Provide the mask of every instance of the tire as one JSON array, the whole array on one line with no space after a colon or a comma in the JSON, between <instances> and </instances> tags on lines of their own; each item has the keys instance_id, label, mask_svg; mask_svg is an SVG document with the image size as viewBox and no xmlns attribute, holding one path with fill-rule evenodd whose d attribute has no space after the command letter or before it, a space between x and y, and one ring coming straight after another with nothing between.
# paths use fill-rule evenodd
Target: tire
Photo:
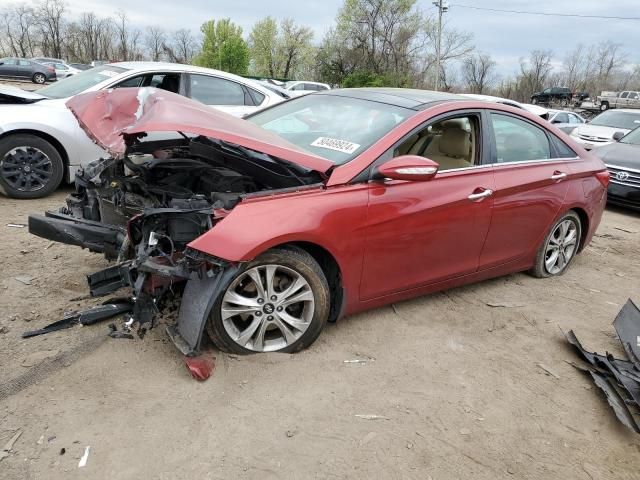
<instances>
[{"instance_id":1,"label":"tire","mask_svg":"<svg viewBox=\"0 0 640 480\"><path fill-rule=\"evenodd\" d=\"M60 154L52 144L38 136L26 134L17 134L8 136L0 140L0 192L12 198L23 199L32 199L44 197L53 192L63 180L65 168Z\"/></svg>"},{"instance_id":2,"label":"tire","mask_svg":"<svg viewBox=\"0 0 640 480\"><path fill-rule=\"evenodd\" d=\"M538 103L538 99L536 98L532 98L531 101L532 104L537 105Z\"/></svg>"},{"instance_id":3,"label":"tire","mask_svg":"<svg viewBox=\"0 0 640 480\"><path fill-rule=\"evenodd\" d=\"M605 111L609 109L609 103L607 102L602 102L600 108L601 111Z\"/></svg>"},{"instance_id":4,"label":"tire","mask_svg":"<svg viewBox=\"0 0 640 480\"><path fill-rule=\"evenodd\" d=\"M582 234L580 217L573 211L569 211L562 216L552 227L539 248L536 257L534 267L529 271L533 276L539 278L545 278L564 274L580 248L581 234ZM558 238L562 236L562 224L569 226L565 238L561 238L561 243L558 245ZM557 264L550 267L554 251L558 251ZM564 258L564 263L559 270L556 269L562 261Z\"/></svg>"},{"instance_id":5,"label":"tire","mask_svg":"<svg viewBox=\"0 0 640 480\"><path fill-rule=\"evenodd\" d=\"M44 74L37 72L39 73L35 73L32 78L32 82L40 85L45 83L46 81L46 77Z\"/></svg>"},{"instance_id":6,"label":"tire","mask_svg":"<svg viewBox=\"0 0 640 480\"><path fill-rule=\"evenodd\" d=\"M294 353L307 347L315 341L327 322L330 308L330 290L324 273L313 257L303 250L295 248L278 248L267 251L248 264L231 282L215 301L206 326L207 333L216 346L222 351L235 354L246 354L262 352L273 352ZM267 274L273 272L272 290L276 297L261 296L253 278L259 278L263 289L268 289ZM301 301L285 302L295 298L305 298ZM289 286L295 289L287 294Z\"/></svg>"}]
</instances>

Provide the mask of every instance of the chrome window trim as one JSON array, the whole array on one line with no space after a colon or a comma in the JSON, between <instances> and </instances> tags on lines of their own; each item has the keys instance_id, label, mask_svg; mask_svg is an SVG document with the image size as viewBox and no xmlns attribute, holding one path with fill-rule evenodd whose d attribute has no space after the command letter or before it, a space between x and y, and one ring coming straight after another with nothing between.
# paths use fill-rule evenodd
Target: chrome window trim
<instances>
[{"instance_id":1,"label":"chrome window trim","mask_svg":"<svg viewBox=\"0 0 640 480\"><path fill-rule=\"evenodd\" d=\"M580 159L579 155L574 157L570 157L564 158L559 157L546 159L537 159L520 161L504 162L497 162L493 164L494 166L511 165L516 165L536 163L556 162L565 161L579 160Z\"/></svg>"}]
</instances>

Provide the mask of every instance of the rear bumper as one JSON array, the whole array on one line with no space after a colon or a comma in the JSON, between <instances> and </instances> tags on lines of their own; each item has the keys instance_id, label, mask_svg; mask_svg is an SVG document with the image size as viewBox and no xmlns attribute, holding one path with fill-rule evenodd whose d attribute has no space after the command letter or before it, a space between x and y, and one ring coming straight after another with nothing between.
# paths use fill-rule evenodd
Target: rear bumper
<instances>
[{"instance_id":1,"label":"rear bumper","mask_svg":"<svg viewBox=\"0 0 640 480\"><path fill-rule=\"evenodd\" d=\"M619 184L612 181L608 187L608 201L609 203L637 210L640 210L640 188L636 187Z\"/></svg>"},{"instance_id":2,"label":"rear bumper","mask_svg":"<svg viewBox=\"0 0 640 480\"><path fill-rule=\"evenodd\" d=\"M102 253L109 259L117 259L126 237L126 232L122 227L107 225L98 222L76 218L71 216L47 211L45 215L30 215L28 220L29 232L40 237L54 241L86 248L93 252Z\"/></svg>"}]
</instances>

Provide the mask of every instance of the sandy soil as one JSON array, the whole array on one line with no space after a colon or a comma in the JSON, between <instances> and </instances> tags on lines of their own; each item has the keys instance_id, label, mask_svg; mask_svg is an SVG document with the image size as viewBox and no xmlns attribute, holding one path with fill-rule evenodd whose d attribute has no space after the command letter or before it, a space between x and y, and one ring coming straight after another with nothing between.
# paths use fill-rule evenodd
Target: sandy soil
<instances>
[{"instance_id":1,"label":"sandy soil","mask_svg":"<svg viewBox=\"0 0 640 480\"><path fill-rule=\"evenodd\" d=\"M20 333L59 318L64 311L96 303L88 299L72 300L86 295L84 275L107 264L99 256L30 236L25 228L7 227L8 222L25 224L29 213L60 206L66 190L41 201L14 201L0 196L0 342L0 446L19 428L22 432L9 457L0 462L0 477L8 479L90 478L94 479L369 478L402 479L638 479L640 467L640 438L623 428L600 393L586 377L565 362L577 359L564 342L560 329L574 328L586 348L622 355L611 322L629 296L640 302L640 215L608 208L597 237L562 278L543 280L516 274L412 300L347 318L327 327L313 347L296 355L227 356L216 352L216 369L211 379L201 384L191 379L178 352L158 328L141 340L117 340L106 338L107 325L72 329L22 341ZM91 446L86 468L77 466L86 446ZM491 308L486 302L511 302L511 308ZM542 363L559 378L546 374L537 364ZM365 359L367 363L344 363L352 359ZM17 392L15 380L20 379L24 388Z\"/></svg>"}]
</instances>

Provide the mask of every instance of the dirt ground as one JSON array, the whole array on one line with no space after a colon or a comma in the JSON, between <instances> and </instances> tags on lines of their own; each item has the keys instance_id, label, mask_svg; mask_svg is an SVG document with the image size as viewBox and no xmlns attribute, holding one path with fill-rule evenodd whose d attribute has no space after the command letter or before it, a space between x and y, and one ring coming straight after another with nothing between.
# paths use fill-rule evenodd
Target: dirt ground
<instances>
[{"instance_id":1,"label":"dirt ground","mask_svg":"<svg viewBox=\"0 0 640 480\"><path fill-rule=\"evenodd\" d=\"M640 215L622 210L608 208L596 238L563 277L541 281L522 273L419 298L347 318L327 327L312 348L295 355L274 354L239 357L216 353L216 370L209 380L200 384L189 377L181 356L158 327L141 340L108 339L106 324L80 327L22 341L19 334L59 318L64 311L96 303L85 298L85 275L107 264L100 256L30 236L25 228L8 227L8 223L26 224L28 214L60 206L68 190L42 200L16 201L0 197L0 356L0 446L18 430L22 432L10 455L0 462L1 479L91 478L96 479L307 479L311 478L460 479L637 479L640 475L640 438L624 428L590 380L565 362L577 360L559 331L573 328L587 349L622 355L611 322L628 297L640 301ZM86 467L77 467L86 446L91 446ZM486 302L510 302L510 307L489 307ZM560 378L547 374L536 364L541 363ZM344 363L360 358L367 363Z\"/></svg>"}]
</instances>

